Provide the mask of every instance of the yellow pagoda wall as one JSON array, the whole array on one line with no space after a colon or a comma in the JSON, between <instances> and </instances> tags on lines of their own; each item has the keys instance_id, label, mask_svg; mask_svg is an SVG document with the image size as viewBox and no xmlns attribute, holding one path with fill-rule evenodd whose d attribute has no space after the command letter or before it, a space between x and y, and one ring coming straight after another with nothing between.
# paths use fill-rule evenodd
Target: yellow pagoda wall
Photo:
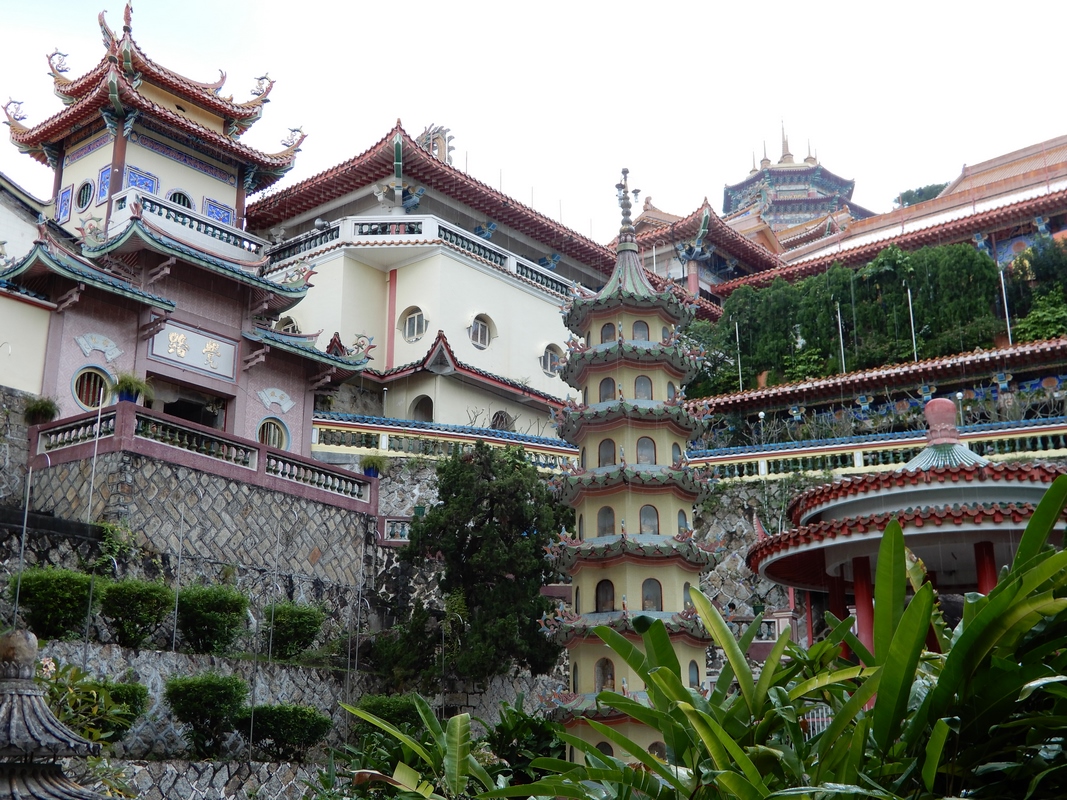
<instances>
[{"instance_id":1,"label":"yellow pagoda wall","mask_svg":"<svg viewBox=\"0 0 1067 800\"><path fill-rule=\"evenodd\" d=\"M143 81L138 88L138 93L144 97L178 115L195 122L217 133L224 134L224 124L221 117L200 107L189 100L178 96L160 87Z\"/></svg>"},{"instance_id":2,"label":"yellow pagoda wall","mask_svg":"<svg viewBox=\"0 0 1067 800\"><path fill-rule=\"evenodd\" d=\"M677 562L659 563L649 560L640 561L630 560L612 564L588 560L579 563L571 574L574 593L573 607L576 614L597 612L596 589L601 581L608 580L612 582L614 598L613 608L600 609L605 611L622 610L624 605L631 614L659 610L648 606L643 599L643 584L648 579L659 581L661 592L661 609L678 612L689 605L688 586L699 586L699 575L680 566Z\"/></svg>"},{"instance_id":3,"label":"yellow pagoda wall","mask_svg":"<svg viewBox=\"0 0 1067 800\"><path fill-rule=\"evenodd\" d=\"M177 190L185 192L193 203L192 211L207 216L204 204L205 197L235 210L237 195L237 172L235 168L212 159L204 154L196 152L155 132L143 130L136 125L126 150L126 165L151 173L159 179L159 189L155 195L165 199L170 192ZM138 142L142 135L225 172L228 178L225 182L146 147Z\"/></svg>"},{"instance_id":4,"label":"yellow pagoda wall","mask_svg":"<svg viewBox=\"0 0 1067 800\"><path fill-rule=\"evenodd\" d=\"M663 745L661 735L653 729L628 719L607 722L610 727L648 751L652 750L654 745ZM598 744L602 742L612 747L612 755L627 761L627 754L617 747L613 745L601 734L593 729L583 721L576 721L567 725L567 732L577 736L585 741ZM581 758L576 753L574 759L580 762Z\"/></svg>"},{"instance_id":5,"label":"yellow pagoda wall","mask_svg":"<svg viewBox=\"0 0 1067 800\"><path fill-rule=\"evenodd\" d=\"M3 365L1 384L35 394L42 394L46 352L51 315L51 310L35 303L6 294L0 294L0 342L9 346L0 346L0 361Z\"/></svg>"},{"instance_id":6,"label":"yellow pagoda wall","mask_svg":"<svg viewBox=\"0 0 1067 800\"><path fill-rule=\"evenodd\" d=\"M101 200L99 180L101 170L112 162L113 138L105 129L73 145L63 157L62 177L54 211L54 216L64 229L76 234L76 228L81 226L81 218L98 217L102 226L106 210L107 186L104 187L104 196ZM80 208L77 203L79 188L88 181L92 186L92 197L87 207ZM61 220L60 199L64 191L69 189L71 193L69 218Z\"/></svg>"}]
</instances>

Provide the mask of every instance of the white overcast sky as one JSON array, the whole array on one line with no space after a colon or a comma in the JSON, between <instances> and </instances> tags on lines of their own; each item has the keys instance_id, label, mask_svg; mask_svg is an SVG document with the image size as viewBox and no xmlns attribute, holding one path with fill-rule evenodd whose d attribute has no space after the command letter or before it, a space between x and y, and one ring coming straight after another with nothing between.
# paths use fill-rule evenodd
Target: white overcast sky
<instances>
[{"instance_id":1,"label":"white overcast sky","mask_svg":"<svg viewBox=\"0 0 1067 800\"><path fill-rule=\"evenodd\" d=\"M230 76L222 93L248 100L255 78L267 71L277 83L263 117L243 141L272 153L291 127L302 126L309 135L284 185L310 176L370 148L400 119L413 136L430 123L448 126L454 136L454 165L578 231L604 243L614 236L619 221L614 188L622 166L630 168L631 184L665 211L687 215L706 197L721 212L723 186L743 179L765 144L773 162L780 157L783 120L795 158L804 158L809 143L827 169L857 182L854 200L876 212L888 211L897 191L954 178L965 165L1065 133L1062 40L1067 3L996 4L990 0L903 2L566 2L397 2L141 0L134 7L133 35L148 57L195 80L213 81L221 68ZM122 30L121 0L3 0L3 44L0 48L0 100L19 99L31 126L62 109L47 77L45 56L56 47L68 55L69 77L81 76L104 56L95 14L106 7L111 28ZM0 170L42 199L51 195L51 172L17 151L5 138L0 144Z\"/></svg>"}]
</instances>

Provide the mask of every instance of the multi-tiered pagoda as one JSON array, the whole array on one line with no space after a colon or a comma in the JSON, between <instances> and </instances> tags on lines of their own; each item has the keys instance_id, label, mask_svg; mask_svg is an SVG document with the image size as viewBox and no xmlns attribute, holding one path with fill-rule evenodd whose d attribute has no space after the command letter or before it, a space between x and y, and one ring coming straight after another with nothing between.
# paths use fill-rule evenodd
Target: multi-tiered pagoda
<instances>
[{"instance_id":1,"label":"multi-tiered pagoda","mask_svg":"<svg viewBox=\"0 0 1067 800\"><path fill-rule=\"evenodd\" d=\"M683 407L681 387L695 375L702 355L678 336L694 315L688 300L672 291L655 292L639 262L625 170L618 188L623 214L614 273L597 296L576 298L564 314L565 324L575 335L561 373L565 381L581 391L581 403L571 402L559 417L559 434L580 449L579 467L562 478L562 500L576 510L576 538L563 541L560 564L573 578L573 612L559 629L570 655L571 691L560 698L565 725L586 741L609 753L612 746L584 720L591 717L616 727L624 735L657 755L666 753L657 733L625 715L596 706L595 694L605 689L640 697L645 689L637 675L592 632L597 625L607 625L638 642L632 620L641 614L664 620L690 685L699 686L705 674L708 637L691 608L688 591L713 558L692 540L691 515L706 486L686 465L685 446L703 424Z\"/></svg>"}]
</instances>

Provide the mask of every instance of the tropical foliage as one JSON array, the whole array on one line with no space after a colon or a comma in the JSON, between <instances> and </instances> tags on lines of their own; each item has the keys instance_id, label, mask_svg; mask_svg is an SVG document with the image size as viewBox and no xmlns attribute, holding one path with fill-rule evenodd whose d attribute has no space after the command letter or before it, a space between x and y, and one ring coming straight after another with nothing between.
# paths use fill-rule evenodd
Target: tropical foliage
<instances>
[{"instance_id":1,"label":"tropical foliage","mask_svg":"<svg viewBox=\"0 0 1067 800\"><path fill-rule=\"evenodd\" d=\"M691 594L696 610L724 657L720 677L708 693L687 686L662 621L640 616L633 621L643 647L606 627L596 633L646 682L649 703L607 690L596 700L655 729L666 746L666 761L652 755L611 727L592 720L587 723L623 757L608 756L575 736L559 735L584 756L581 764L544 754L529 766L552 774L523 786L501 785L481 797L557 796L593 800L622 800L640 795L655 800L806 797L887 798L1060 798L1067 792L1067 586L1067 553L1047 544L1067 505L1067 476L1056 480L1031 518L1013 560L989 595L967 594L960 623L950 630L922 564L907 551L900 525L891 522L883 535L876 566L872 646L865 645L852 631L854 620L829 618L826 638L805 649L782 636L757 672L746 655L760 620L737 638L710 600L695 590ZM434 732L434 746L423 745L379 722L375 723L405 743L409 755L391 774L381 769L367 776L429 797L453 797L465 791L472 774L485 787L486 781L471 765L465 714L438 725L427 707L424 721Z\"/></svg>"},{"instance_id":2,"label":"tropical foliage","mask_svg":"<svg viewBox=\"0 0 1067 800\"><path fill-rule=\"evenodd\" d=\"M791 284L780 278L764 289L741 286L726 299L719 322L694 325L690 332L711 353L699 377L686 389L691 398L736 391L740 385L736 358L740 350L742 386L747 389L755 387L756 377L766 371L768 383L819 377L842 371L841 354L843 348L846 371L912 360L916 352L920 359L991 346L995 335L1006 329L997 314L1002 307L996 266L990 257L966 244L926 248L908 254L892 245L859 271L836 265L825 273ZM915 328L914 352L912 338L912 314Z\"/></svg>"},{"instance_id":3,"label":"tropical foliage","mask_svg":"<svg viewBox=\"0 0 1067 800\"><path fill-rule=\"evenodd\" d=\"M554 666L560 649L546 642L537 621L552 605L539 591L554 577L543 552L571 512L555 502L545 481L526 460L521 448L496 449L480 442L471 450L438 463L438 502L413 523L402 557L416 564L439 558L443 566L441 589L451 597L445 620L441 657L444 669L477 680L506 672L514 664L525 666L538 675Z\"/></svg>"}]
</instances>

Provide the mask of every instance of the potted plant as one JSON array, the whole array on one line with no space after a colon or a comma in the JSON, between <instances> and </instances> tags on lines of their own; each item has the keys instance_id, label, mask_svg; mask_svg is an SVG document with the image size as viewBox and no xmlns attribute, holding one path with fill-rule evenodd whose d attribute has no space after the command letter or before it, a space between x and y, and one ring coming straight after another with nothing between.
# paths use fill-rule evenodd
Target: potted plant
<instances>
[{"instance_id":1,"label":"potted plant","mask_svg":"<svg viewBox=\"0 0 1067 800\"><path fill-rule=\"evenodd\" d=\"M388 469L390 461L386 456L370 454L361 457L360 464L364 474L369 477L378 477L380 473Z\"/></svg>"},{"instance_id":2,"label":"potted plant","mask_svg":"<svg viewBox=\"0 0 1067 800\"><path fill-rule=\"evenodd\" d=\"M52 421L58 416L60 411L58 403L54 398L46 396L42 396L26 402L23 413L27 424L32 425L39 425Z\"/></svg>"},{"instance_id":3,"label":"potted plant","mask_svg":"<svg viewBox=\"0 0 1067 800\"><path fill-rule=\"evenodd\" d=\"M134 373L120 372L116 376L111 389L118 397L119 401L137 402L138 396L142 397L146 401L151 401L154 396L153 390L149 379L143 378Z\"/></svg>"}]
</instances>

